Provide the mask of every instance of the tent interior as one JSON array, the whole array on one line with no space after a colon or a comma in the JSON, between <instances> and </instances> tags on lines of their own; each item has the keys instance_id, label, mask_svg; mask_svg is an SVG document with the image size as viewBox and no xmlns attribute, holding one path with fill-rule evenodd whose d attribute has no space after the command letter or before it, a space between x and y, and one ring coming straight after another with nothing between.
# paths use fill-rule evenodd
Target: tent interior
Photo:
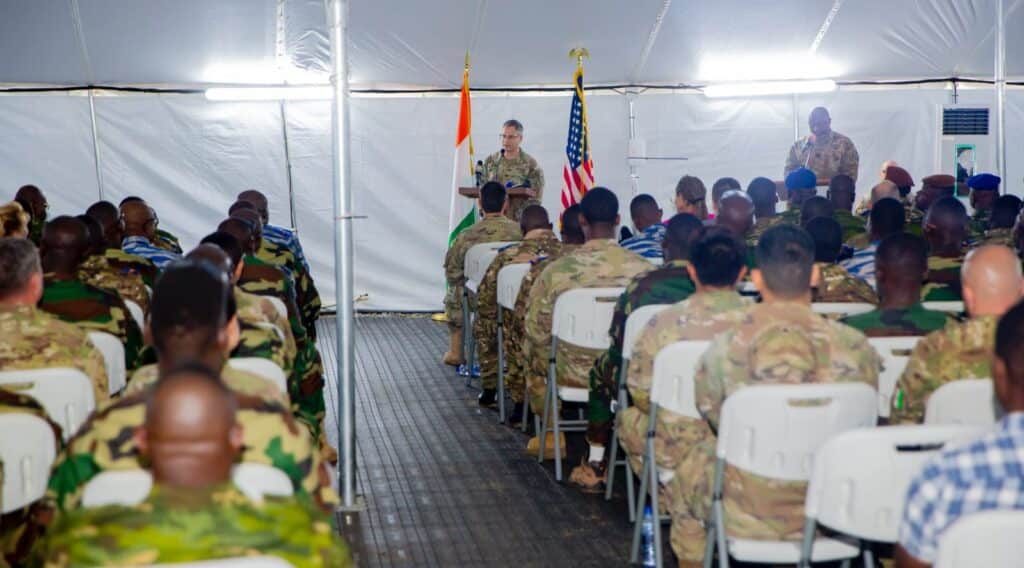
<instances>
[{"instance_id":1,"label":"tent interior","mask_svg":"<svg viewBox=\"0 0 1024 568\"><path fill-rule=\"evenodd\" d=\"M354 196L356 293L366 295L359 310L439 310L444 290L442 263L446 247L458 94L466 52L470 56L474 139L478 160L497 149L500 124L513 116L525 124L524 148L538 159L548 178L543 204L557 212L574 62L566 55L573 47L586 47L587 109L597 184L612 188L624 203L636 192L652 193L669 212L675 181L683 174L699 175L708 185L719 176L733 176L745 184L757 175L780 179L788 146L807 131L806 116L815 105L830 108L835 129L853 138L861 154L858 193L868 192L884 159L896 160L919 179L943 169L943 106L995 107L996 1L948 0L825 2L818 0L685 2L681 0L514 2L438 0L426 3L351 1L349 30L352 191ZM76 213L101 198L116 202L128 195L141 195L158 211L161 224L191 246L217 224L240 189L257 188L270 195L272 220L297 227L326 305L335 304L332 190L331 107L330 101L207 101L205 88L232 85L326 84L329 80L330 44L322 0L182 0L162 3L119 0L4 2L0 10L0 128L0 173L10 197L22 183L43 188L55 213ZM1022 193L1024 92L1014 83L1024 78L1024 36L1010 33L1005 42L1005 190ZM824 74L839 83L835 92L794 96L710 99L699 89L710 82L775 71ZM996 125L976 143L978 172L996 168ZM1021 0L1004 1L1005 30L1024 29ZM646 155L686 160L629 160L631 139L643 141Z\"/></svg>"}]
</instances>

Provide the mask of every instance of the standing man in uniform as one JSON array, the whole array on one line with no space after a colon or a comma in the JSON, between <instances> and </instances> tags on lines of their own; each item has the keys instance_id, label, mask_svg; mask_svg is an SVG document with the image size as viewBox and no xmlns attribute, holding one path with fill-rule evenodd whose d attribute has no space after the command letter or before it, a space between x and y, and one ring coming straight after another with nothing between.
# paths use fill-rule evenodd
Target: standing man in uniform
<instances>
[{"instance_id":1,"label":"standing man in uniform","mask_svg":"<svg viewBox=\"0 0 1024 568\"><path fill-rule=\"evenodd\" d=\"M786 175L802 167L812 170L817 178L817 186L827 186L832 178L840 174L847 175L856 183L859 166L859 155L851 139L846 136L831 130L831 119L827 110L823 107L816 107L811 112L809 118L810 134L795 142L791 148L786 163L784 173Z\"/></svg>"},{"instance_id":2,"label":"standing man in uniform","mask_svg":"<svg viewBox=\"0 0 1024 568\"><path fill-rule=\"evenodd\" d=\"M518 120L510 119L504 123L500 137L502 146L501 150L487 157L484 163L484 182L493 181L497 182L507 189L521 187L528 188L528 198L516 197L509 197L509 207L507 215L514 220L518 221L523 210L529 205L541 203L544 186L544 174L537 161L520 148L523 138L523 125Z\"/></svg>"}]
</instances>

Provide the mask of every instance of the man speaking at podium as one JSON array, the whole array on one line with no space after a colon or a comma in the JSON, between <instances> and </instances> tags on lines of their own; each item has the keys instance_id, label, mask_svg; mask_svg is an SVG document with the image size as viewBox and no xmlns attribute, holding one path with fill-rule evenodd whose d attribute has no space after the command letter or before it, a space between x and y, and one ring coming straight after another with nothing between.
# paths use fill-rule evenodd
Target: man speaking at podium
<instances>
[{"instance_id":1,"label":"man speaking at podium","mask_svg":"<svg viewBox=\"0 0 1024 568\"><path fill-rule=\"evenodd\" d=\"M540 204L544 186L543 172L535 159L520 148L523 137L523 125L513 118L504 122L501 137L502 149L486 158L483 167L483 182L494 181L502 184L507 190L523 187L525 195L512 195L518 192L510 192L508 215L517 222L523 210L531 204Z\"/></svg>"},{"instance_id":2,"label":"man speaking at podium","mask_svg":"<svg viewBox=\"0 0 1024 568\"><path fill-rule=\"evenodd\" d=\"M794 143L790 150L784 171L785 175L804 166L816 174L818 186L827 186L835 175L846 174L856 183L859 164L859 155L851 139L846 136L831 130L831 120L827 108L817 107L811 111L809 119L810 134Z\"/></svg>"}]
</instances>

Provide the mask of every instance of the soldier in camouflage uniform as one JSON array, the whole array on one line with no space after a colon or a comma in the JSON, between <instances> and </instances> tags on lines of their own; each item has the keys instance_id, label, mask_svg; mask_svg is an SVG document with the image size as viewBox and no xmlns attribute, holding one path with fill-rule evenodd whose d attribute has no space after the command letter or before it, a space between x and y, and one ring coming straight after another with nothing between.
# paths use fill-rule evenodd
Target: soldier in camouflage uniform
<instances>
[{"instance_id":1,"label":"soldier in camouflage uniform","mask_svg":"<svg viewBox=\"0 0 1024 568\"><path fill-rule=\"evenodd\" d=\"M965 306L970 319L964 322L951 322L942 329L926 336L917 344L905 369L898 382L896 393L892 400L891 418L894 423L922 423L928 397L942 385L952 381L970 378L990 378L996 326L1000 317L1020 300L1024 284L1020 264L1012 250L999 245L989 245L972 251L964 262L963 285Z\"/></svg>"},{"instance_id":2,"label":"soldier in camouflage uniform","mask_svg":"<svg viewBox=\"0 0 1024 568\"><path fill-rule=\"evenodd\" d=\"M29 224L29 239L38 246L41 240L43 229L47 220L47 214L49 207L47 200L41 190L36 185L26 185L19 188L15 196L15 201L21 203L26 212L31 216Z\"/></svg>"},{"instance_id":3,"label":"soldier in camouflage uniform","mask_svg":"<svg viewBox=\"0 0 1024 568\"><path fill-rule=\"evenodd\" d=\"M833 204L835 208L834 217L842 228L844 243L857 236L866 232L866 221L864 217L852 213L856 193L854 181L848 175L838 174L831 179L827 192L827 197Z\"/></svg>"},{"instance_id":4,"label":"soldier in camouflage uniform","mask_svg":"<svg viewBox=\"0 0 1024 568\"><path fill-rule=\"evenodd\" d=\"M561 244L554 233L546 210L540 205L531 205L524 210L520 218L520 224L523 240L517 244L510 245L499 253L489 266L477 289L477 314L474 324L474 333L477 345L482 391L478 401L481 406L493 406L496 400L498 354L497 349L497 286L498 274L503 267L513 264L527 263L539 254L555 254L561 249Z\"/></svg>"},{"instance_id":5,"label":"soldier in camouflage uniform","mask_svg":"<svg viewBox=\"0 0 1024 568\"><path fill-rule=\"evenodd\" d=\"M0 371L57 367L69 367L79 369L89 377L93 385L97 407L108 399L108 381L103 358L82 330L36 308L36 304L42 296L43 278L37 253L34 246L26 239L4 238L0 240L0 338Z\"/></svg>"},{"instance_id":6,"label":"soldier in camouflage uniform","mask_svg":"<svg viewBox=\"0 0 1024 568\"><path fill-rule=\"evenodd\" d=\"M878 246L876 254L876 277L880 300L878 309L867 313L845 317L841 321L871 337L922 336L940 329L952 320L948 313L926 309L920 302L920 292L927 267L927 247L922 238L906 233L898 233L885 238Z\"/></svg>"},{"instance_id":7,"label":"soldier in camouflage uniform","mask_svg":"<svg viewBox=\"0 0 1024 568\"><path fill-rule=\"evenodd\" d=\"M614 238L619 221L617 198L609 189L598 187L587 192L580 204L581 222L587 241L583 246L549 264L540 275L532 288L524 321L527 345L527 356L524 360L529 365L527 380L531 408L543 409L544 397L549 358L554 357L556 378L559 385L580 388L589 388L589 369L600 352L560 342L557 353L550 353L552 321L555 304L561 294L572 289L603 287L626 287L635 276L652 269L652 265L642 257L619 246Z\"/></svg>"},{"instance_id":8,"label":"soldier in camouflage uniform","mask_svg":"<svg viewBox=\"0 0 1024 568\"><path fill-rule=\"evenodd\" d=\"M665 239L662 243L666 263L651 271L637 275L617 300L609 330L610 348L599 355L589 372L588 418L587 441L590 447L588 458L572 471L569 480L585 490L599 490L605 479L607 460L605 448L612 433L615 416L613 407L621 372L626 321L633 311L647 305L668 305L683 301L697 290L688 270L689 249L704 224L694 216L689 214L677 214L668 222Z\"/></svg>"},{"instance_id":9,"label":"soldier in camouflage uniform","mask_svg":"<svg viewBox=\"0 0 1024 568\"><path fill-rule=\"evenodd\" d=\"M115 293L86 284L77 279L78 268L88 249L88 234L84 223L72 217L61 216L48 223L44 230L40 252L44 274L44 292L37 307L87 331L98 331L108 333L119 339L124 347L126 368L132 370L141 364L142 332L121 298Z\"/></svg>"},{"instance_id":10,"label":"soldier in camouflage uniform","mask_svg":"<svg viewBox=\"0 0 1024 568\"><path fill-rule=\"evenodd\" d=\"M258 190L250 189L238 193L237 200L252 203L260 215L263 226L263 238L273 243L287 248L304 267L306 271L311 271L296 231L292 229L270 223L269 204L266 196Z\"/></svg>"},{"instance_id":11,"label":"soldier in camouflage uniform","mask_svg":"<svg viewBox=\"0 0 1024 568\"><path fill-rule=\"evenodd\" d=\"M713 433L718 431L720 410L727 397L746 385L852 382L864 382L876 389L881 361L862 333L813 313L810 306L814 245L808 233L796 227L782 226L768 230L757 247L757 265L752 278L762 292L763 302L746 310L737 326L717 336L699 363L695 379L696 406ZM728 535L741 538L799 540L803 526L806 483L765 479L727 466L723 497ZM713 435L697 444L680 464L668 484L675 501L671 541L682 565L699 565L705 548L703 520L708 519L715 458Z\"/></svg>"},{"instance_id":12,"label":"soldier in camouflage uniform","mask_svg":"<svg viewBox=\"0 0 1024 568\"><path fill-rule=\"evenodd\" d=\"M997 176L985 173L972 176L967 180L967 184L971 191L969 201L974 212L970 221L968 238L972 241L976 242L984 239L985 232L989 227L989 221L993 211L994 204L999 196L999 186L1002 179Z\"/></svg>"},{"instance_id":13,"label":"soldier in camouflage uniform","mask_svg":"<svg viewBox=\"0 0 1024 568\"><path fill-rule=\"evenodd\" d=\"M126 253L121 250L125 227L119 211L112 203L105 201L99 201L90 206L86 211L86 215L93 218L100 224L105 242L105 250L100 254L112 268L119 273L133 273L141 276L144 284L152 289L159 271L151 261L143 257Z\"/></svg>"},{"instance_id":14,"label":"soldier in camouflage uniform","mask_svg":"<svg viewBox=\"0 0 1024 568\"><path fill-rule=\"evenodd\" d=\"M236 399L208 369L192 365L168 373L154 389L138 434L140 456L151 465L154 486L145 501L133 507L111 506L66 512L50 530L38 553L47 566L86 565L145 565L235 557L269 555L284 559L294 566L325 567L352 566L347 550L334 531L329 516L311 506L307 495L285 498L264 497L253 502L230 484L231 468L240 454L244 457L244 410L235 411Z\"/></svg>"},{"instance_id":15,"label":"soldier in camouflage uniform","mask_svg":"<svg viewBox=\"0 0 1024 568\"><path fill-rule=\"evenodd\" d=\"M122 264L106 259L107 243L102 227L96 219L88 215L79 215L74 217L86 225L89 246L85 257L78 267L76 279L81 282L116 294L126 302L131 301L138 305L144 312L148 311L149 295L145 281L138 270L131 266L122 266ZM139 261L145 261L140 256Z\"/></svg>"},{"instance_id":16,"label":"soldier in camouflage uniform","mask_svg":"<svg viewBox=\"0 0 1024 568\"><path fill-rule=\"evenodd\" d=\"M805 202L816 196L816 186L817 180L814 172L807 168L798 168L788 173L784 181L788 196L788 206L786 211L779 215L781 222L797 225L801 225L801 209Z\"/></svg>"},{"instance_id":17,"label":"soldier in camouflage uniform","mask_svg":"<svg viewBox=\"0 0 1024 568\"><path fill-rule=\"evenodd\" d=\"M181 256L170 248L158 246L156 239L156 225L157 221L156 212L142 200L123 202L120 211L124 229L123 239L120 248L127 253L145 258L161 270L168 264L174 261L179 260Z\"/></svg>"},{"instance_id":18,"label":"soldier in camouflage uniform","mask_svg":"<svg viewBox=\"0 0 1024 568\"><path fill-rule=\"evenodd\" d=\"M462 299L466 277L464 273L465 256L469 249L478 244L506 241L518 241L523 237L519 224L504 215L508 206L505 189L498 182L489 182L481 188L478 204L483 215L481 220L459 234L451 244L446 254L444 265L447 288L444 304L450 339L449 350L443 355L443 362L448 365L457 365L463 362L462 344L463 324Z\"/></svg>"},{"instance_id":19,"label":"soldier in camouflage uniform","mask_svg":"<svg viewBox=\"0 0 1024 568\"><path fill-rule=\"evenodd\" d=\"M775 182L765 177L756 177L748 184L747 193L754 205L755 223L747 239L747 245L753 247L762 234L769 228L782 221L776 212L776 206L778 198Z\"/></svg>"},{"instance_id":20,"label":"soldier in camouflage uniform","mask_svg":"<svg viewBox=\"0 0 1024 568\"><path fill-rule=\"evenodd\" d=\"M975 246L996 244L1014 248L1013 228L1021 210L1021 199L1013 195L1003 195L996 200L992 208L992 213L982 239Z\"/></svg>"},{"instance_id":21,"label":"soldier in camouflage uniform","mask_svg":"<svg viewBox=\"0 0 1024 568\"><path fill-rule=\"evenodd\" d=\"M816 185L827 185L834 176L841 174L847 175L856 183L859 167L859 156L855 146L850 138L831 130L831 120L827 108L817 107L811 111L809 118L809 129L811 133L792 144L786 163L784 173L786 175L801 167L811 169L817 178Z\"/></svg>"},{"instance_id":22,"label":"soldier in camouflage uniform","mask_svg":"<svg viewBox=\"0 0 1024 568\"><path fill-rule=\"evenodd\" d=\"M836 263L842 244L842 229L836 220L825 217L819 217L809 221L805 228L815 242L815 261L820 273L821 278L814 290L814 302L859 302L877 304L878 298L873 288L863 280L852 275L844 268Z\"/></svg>"},{"instance_id":23,"label":"soldier in camouflage uniform","mask_svg":"<svg viewBox=\"0 0 1024 568\"><path fill-rule=\"evenodd\" d=\"M483 182L496 182L507 188L524 187L532 190L532 198L510 198L508 208L505 213L509 218L518 221L523 211L527 206L541 203L545 184L543 171L536 160L520 148L523 138L523 125L515 119L504 122L501 136L502 150L487 157L483 165Z\"/></svg>"},{"instance_id":24,"label":"soldier in camouflage uniform","mask_svg":"<svg viewBox=\"0 0 1024 568\"><path fill-rule=\"evenodd\" d=\"M962 203L954 197L940 199L930 207L925 220L924 236L929 245L928 270L927 280L922 290L922 301L958 301L962 299L961 292L960 273L964 258L965 250L963 244L967 236L969 218Z\"/></svg>"}]
</instances>

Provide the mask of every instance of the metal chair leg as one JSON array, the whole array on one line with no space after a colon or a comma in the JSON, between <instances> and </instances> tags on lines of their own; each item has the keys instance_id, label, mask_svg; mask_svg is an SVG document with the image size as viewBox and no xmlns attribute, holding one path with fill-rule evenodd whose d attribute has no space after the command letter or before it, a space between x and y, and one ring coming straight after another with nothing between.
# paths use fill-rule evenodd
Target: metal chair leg
<instances>
[{"instance_id":1,"label":"metal chair leg","mask_svg":"<svg viewBox=\"0 0 1024 568\"><path fill-rule=\"evenodd\" d=\"M505 388L504 370L505 358L503 343L502 318L502 309L500 304L497 309L497 314L496 318L497 324L497 370L498 394L499 416L499 424L505 423L506 419L506 411Z\"/></svg>"},{"instance_id":2,"label":"metal chair leg","mask_svg":"<svg viewBox=\"0 0 1024 568\"><path fill-rule=\"evenodd\" d=\"M613 430L608 463L605 496L606 501L610 500L612 496L617 467L619 462L618 457L619 450L618 441L618 417L616 417L615 426Z\"/></svg>"},{"instance_id":3,"label":"metal chair leg","mask_svg":"<svg viewBox=\"0 0 1024 568\"><path fill-rule=\"evenodd\" d=\"M561 456L560 423L560 414L558 410L558 404L559 400L557 394L557 388L552 382L551 387L551 414L553 422L554 442L555 475L556 481L562 481L562 461Z\"/></svg>"},{"instance_id":4,"label":"metal chair leg","mask_svg":"<svg viewBox=\"0 0 1024 568\"><path fill-rule=\"evenodd\" d=\"M628 457L624 455L626 479L627 499L629 511L629 521L632 523L636 522L637 518L635 514L635 501L636 503L634 477Z\"/></svg>"},{"instance_id":5,"label":"metal chair leg","mask_svg":"<svg viewBox=\"0 0 1024 568\"><path fill-rule=\"evenodd\" d=\"M521 428L522 433L526 433L528 429L528 418L531 411L529 392L527 381L524 380L523 417ZM534 409L533 413L536 417L536 409Z\"/></svg>"},{"instance_id":6,"label":"metal chair leg","mask_svg":"<svg viewBox=\"0 0 1024 568\"><path fill-rule=\"evenodd\" d=\"M550 380L545 389L545 396L540 420L541 428L538 434L539 447L538 458L538 463L542 463L546 448L546 435L548 426L549 408L551 406L550 401L551 396L550 393Z\"/></svg>"},{"instance_id":7,"label":"metal chair leg","mask_svg":"<svg viewBox=\"0 0 1024 568\"><path fill-rule=\"evenodd\" d=\"M651 501L654 535L655 563L657 568L661 568L663 561L662 539L661 528L661 519L659 511L659 484L657 463L654 457L654 438L650 433L647 441L649 461L651 465L649 468ZM652 404L652 413L657 411Z\"/></svg>"},{"instance_id":8,"label":"metal chair leg","mask_svg":"<svg viewBox=\"0 0 1024 568\"><path fill-rule=\"evenodd\" d=\"M635 517L636 521L634 525L633 538L631 547L630 560L631 564L635 564L639 562L639 554L642 537L643 513L643 509L646 503L648 492L649 474L648 469L651 465L645 456L643 463L640 486L640 490L636 504Z\"/></svg>"}]
</instances>

